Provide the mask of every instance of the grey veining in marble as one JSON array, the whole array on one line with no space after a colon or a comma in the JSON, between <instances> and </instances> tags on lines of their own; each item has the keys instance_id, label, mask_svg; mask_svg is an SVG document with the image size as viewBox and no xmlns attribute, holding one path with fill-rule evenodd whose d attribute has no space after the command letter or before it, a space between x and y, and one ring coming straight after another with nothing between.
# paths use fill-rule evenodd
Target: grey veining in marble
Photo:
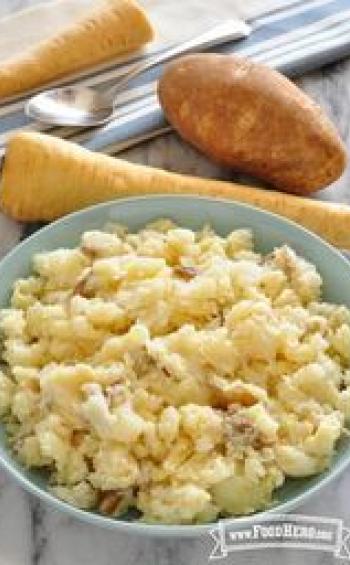
<instances>
[{"instance_id":1,"label":"grey veining in marble","mask_svg":"<svg viewBox=\"0 0 350 565\"><path fill-rule=\"evenodd\" d=\"M192 540L152 540L145 538L137 538L88 526L54 510L30 496L14 483L4 472L0 470L0 565L205 565L208 561L211 545L209 537ZM350 59L313 73L299 80L299 84L325 108L338 126L349 148L350 146ZM180 141L174 133L131 150L124 155L127 159L169 169L211 177L229 178L229 173L210 163L203 157ZM346 525L350 528L350 469L297 511L302 513L343 519ZM231 555L219 563L241 565L295 565L306 562L310 565L328 565L338 562L328 554L277 549ZM0 215L0 225L1 239L0 254L4 254L19 240L21 227ZM319 194L318 198L350 203L350 168L334 187ZM0 16L10 11L35 3L40 0L0 0ZM216 0L217 5L222 3L229 7L230 0ZM203 0L203 6L209 0Z\"/></svg>"}]
</instances>

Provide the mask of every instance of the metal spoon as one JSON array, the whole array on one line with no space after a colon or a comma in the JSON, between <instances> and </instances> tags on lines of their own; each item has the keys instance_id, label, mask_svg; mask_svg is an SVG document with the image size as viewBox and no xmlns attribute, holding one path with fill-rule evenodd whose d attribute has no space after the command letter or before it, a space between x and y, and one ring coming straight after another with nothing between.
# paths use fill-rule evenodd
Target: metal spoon
<instances>
[{"instance_id":1,"label":"metal spoon","mask_svg":"<svg viewBox=\"0 0 350 565\"><path fill-rule=\"evenodd\" d=\"M107 123L116 117L115 97L129 82L145 71L159 64L169 60L181 54L205 49L247 36L250 32L250 27L240 20L230 20L217 26L197 37L169 49L162 53L151 58L147 61L136 66L127 74L122 77L112 88L104 92L99 92L93 88L80 86L71 86L49 90L32 97L25 106L25 111L28 116L42 122L63 126L95 126Z\"/></svg>"}]
</instances>

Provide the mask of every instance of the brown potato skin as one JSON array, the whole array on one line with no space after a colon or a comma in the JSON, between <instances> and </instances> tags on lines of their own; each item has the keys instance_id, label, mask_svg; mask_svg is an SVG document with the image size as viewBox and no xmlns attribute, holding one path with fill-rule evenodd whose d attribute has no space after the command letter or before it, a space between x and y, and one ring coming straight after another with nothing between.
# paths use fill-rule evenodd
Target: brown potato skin
<instances>
[{"instance_id":1,"label":"brown potato skin","mask_svg":"<svg viewBox=\"0 0 350 565\"><path fill-rule=\"evenodd\" d=\"M293 83L281 74L265 66L235 55L196 54L183 57L168 66L160 80L158 89L160 102L168 120L183 138L212 159L231 168L263 179L281 190L298 194L308 194L327 186L342 174L346 165L346 149L335 128L321 109Z\"/></svg>"}]
</instances>

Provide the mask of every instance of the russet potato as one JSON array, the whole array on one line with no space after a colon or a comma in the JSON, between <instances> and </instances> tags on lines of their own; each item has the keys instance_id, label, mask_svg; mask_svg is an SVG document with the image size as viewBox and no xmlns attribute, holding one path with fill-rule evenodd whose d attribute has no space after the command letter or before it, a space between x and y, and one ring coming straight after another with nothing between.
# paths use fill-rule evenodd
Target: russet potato
<instances>
[{"instance_id":1,"label":"russet potato","mask_svg":"<svg viewBox=\"0 0 350 565\"><path fill-rule=\"evenodd\" d=\"M183 57L168 66L159 83L159 94L160 102L168 120L183 138L212 159L234 169L263 179L281 190L301 194L307 194L319 190L337 179L343 172L346 162L345 148L335 128L322 110L291 81L279 73L265 66L235 55L197 54Z\"/></svg>"}]
</instances>

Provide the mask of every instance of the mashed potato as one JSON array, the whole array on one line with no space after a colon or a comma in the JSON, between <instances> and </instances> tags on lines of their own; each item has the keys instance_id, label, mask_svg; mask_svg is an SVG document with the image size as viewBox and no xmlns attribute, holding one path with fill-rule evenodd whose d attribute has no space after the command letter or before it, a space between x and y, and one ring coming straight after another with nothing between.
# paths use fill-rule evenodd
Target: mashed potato
<instances>
[{"instance_id":1,"label":"mashed potato","mask_svg":"<svg viewBox=\"0 0 350 565\"><path fill-rule=\"evenodd\" d=\"M130 507L139 509L143 521L187 524L214 520L218 517L249 514L272 505L275 491L287 477L308 477L329 467L336 444L350 415L350 311L345 307L321 302L321 279L314 266L284 246L263 257L254 251L252 232L238 229L224 238L207 228L196 233L163 219L134 234L117 225L83 234L80 247L37 254L33 261L33 276L15 283L9 308L1 311L4 365L0 378L0 415L7 427L9 442L16 456L25 466L45 469L49 473L51 491L72 505L116 516Z\"/></svg>"}]
</instances>

